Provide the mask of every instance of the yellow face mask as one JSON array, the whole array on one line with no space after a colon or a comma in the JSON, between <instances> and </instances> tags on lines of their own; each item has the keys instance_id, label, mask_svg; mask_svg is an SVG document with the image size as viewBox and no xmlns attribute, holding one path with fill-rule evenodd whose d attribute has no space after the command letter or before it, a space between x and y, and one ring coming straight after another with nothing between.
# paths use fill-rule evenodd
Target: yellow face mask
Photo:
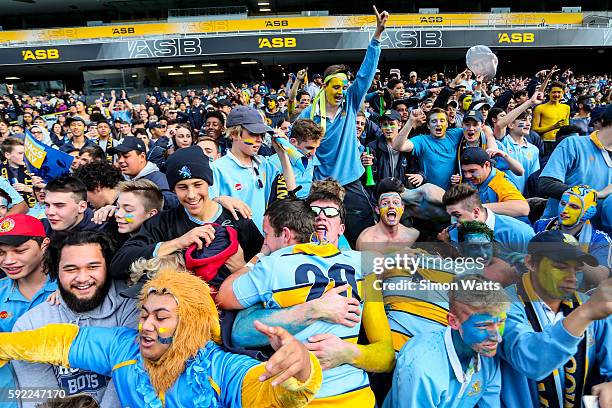
<instances>
[{"instance_id":1,"label":"yellow face mask","mask_svg":"<svg viewBox=\"0 0 612 408\"><path fill-rule=\"evenodd\" d=\"M462 104L462 108L464 111L468 111L472 103L472 96L467 96L463 99Z\"/></svg>"},{"instance_id":2,"label":"yellow face mask","mask_svg":"<svg viewBox=\"0 0 612 408\"><path fill-rule=\"evenodd\" d=\"M563 195L559 204L559 221L563 226L570 227L575 225L580 222L584 222L593 217L596 213L597 201L597 192L593 189L586 185L578 185L567 190Z\"/></svg>"},{"instance_id":3,"label":"yellow face mask","mask_svg":"<svg viewBox=\"0 0 612 408\"><path fill-rule=\"evenodd\" d=\"M564 299L570 297L574 290L568 291L564 290L559 287L564 280L572 277L575 272L561 269L554 266L551 259L544 257L540 262L536 277L539 284L547 293L551 297L555 299ZM576 261L571 261L567 263L575 267Z\"/></svg>"}]
</instances>

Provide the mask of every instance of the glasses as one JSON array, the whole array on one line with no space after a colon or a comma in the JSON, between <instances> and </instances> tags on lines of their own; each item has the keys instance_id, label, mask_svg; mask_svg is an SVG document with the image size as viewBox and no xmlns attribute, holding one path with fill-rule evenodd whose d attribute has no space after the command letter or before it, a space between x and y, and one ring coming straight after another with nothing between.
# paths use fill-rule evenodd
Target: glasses
<instances>
[{"instance_id":1,"label":"glasses","mask_svg":"<svg viewBox=\"0 0 612 408\"><path fill-rule=\"evenodd\" d=\"M262 180L261 180L259 171L257 167L253 166L253 169L255 174L257 178L257 180L258 188L261 189L264 187Z\"/></svg>"},{"instance_id":2,"label":"glasses","mask_svg":"<svg viewBox=\"0 0 612 408\"><path fill-rule=\"evenodd\" d=\"M339 216L341 211L337 208L333 207L326 207L312 206L311 204L311 209L312 209L316 216L318 216L323 212L324 215L328 218L334 218Z\"/></svg>"}]
</instances>

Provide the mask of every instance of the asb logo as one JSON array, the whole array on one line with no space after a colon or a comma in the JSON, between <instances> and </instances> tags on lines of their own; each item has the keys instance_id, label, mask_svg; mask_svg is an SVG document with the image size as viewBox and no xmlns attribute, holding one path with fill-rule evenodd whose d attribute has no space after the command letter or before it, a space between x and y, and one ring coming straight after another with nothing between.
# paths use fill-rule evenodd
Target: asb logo
<instances>
[{"instance_id":1,"label":"asb logo","mask_svg":"<svg viewBox=\"0 0 612 408\"><path fill-rule=\"evenodd\" d=\"M531 43L535 42L535 33L498 33L498 43L502 44L505 43Z\"/></svg>"},{"instance_id":2,"label":"asb logo","mask_svg":"<svg viewBox=\"0 0 612 408\"><path fill-rule=\"evenodd\" d=\"M293 37L287 37L283 38L281 37L277 37L269 38L263 37L258 39L258 48L295 48L297 45L297 39Z\"/></svg>"},{"instance_id":3,"label":"asb logo","mask_svg":"<svg viewBox=\"0 0 612 408\"><path fill-rule=\"evenodd\" d=\"M43 60L60 59L59 49L38 49L36 50L22 50L22 56L24 61L33 60Z\"/></svg>"},{"instance_id":4,"label":"asb logo","mask_svg":"<svg viewBox=\"0 0 612 408\"><path fill-rule=\"evenodd\" d=\"M0 311L0 319L7 319L9 317L9 313L6 311Z\"/></svg>"},{"instance_id":5,"label":"asb logo","mask_svg":"<svg viewBox=\"0 0 612 408\"><path fill-rule=\"evenodd\" d=\"M236 183L238 184L235 184L235 190L239 191L242 190L242 185L240 183Z\"/></svg>"},{"instance_id":6,"label":"asb logo","mask_svg":"<svg viewBox=\"0 0 612 408\"><path fill-rule=\"evenodd\" d=\"M113 28L112 33L114 35L130 34L134 34L135 32L135 28L133 27L124 27L122 28Z\"/></svg>"},{"instance_id":7,"label":"asb logo","mask_svg":"<svg viewBox=\"0 0 612 408\"><path fill-rule=\"evenodd\" d=\"M265 25L266 28L271 27L287 27L288 25L288 20L266 20Z\"/></svg>"},{"instance_id":8,"label":"asb logo","mask_svg":"<svg viewBox=\"0 0 612 408\"><path fill-rule=\"evenodd\" d=\"M419 21L421 22L419 23L442 23L443 21L443 17L429 16L431 17L420 17Z\"/></svg>"}]
</instances>

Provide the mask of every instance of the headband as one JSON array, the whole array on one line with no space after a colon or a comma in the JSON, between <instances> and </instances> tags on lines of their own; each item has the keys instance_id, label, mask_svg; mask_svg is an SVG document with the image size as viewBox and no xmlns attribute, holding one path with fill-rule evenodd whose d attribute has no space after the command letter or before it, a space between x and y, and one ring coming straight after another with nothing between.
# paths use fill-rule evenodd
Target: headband
<instances>
[{"instance_id":1,"label":"headband","mask_svg":"<svg viewBox=\"0 0 612 408\"><path fill-rule=\"evenodd\" d=\"M337 78L348 81L348 77L345 73L339 72L340 73L331 74L326 77L325 76L324 83L327 84L331 79L336 78Z\"/></svg>"}]
</instances>

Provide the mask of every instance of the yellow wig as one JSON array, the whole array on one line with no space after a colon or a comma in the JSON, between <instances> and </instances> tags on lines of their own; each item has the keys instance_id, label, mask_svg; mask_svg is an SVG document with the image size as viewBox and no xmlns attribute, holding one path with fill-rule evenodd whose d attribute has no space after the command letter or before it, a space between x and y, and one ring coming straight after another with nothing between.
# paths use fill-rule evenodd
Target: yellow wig
<instances>
[{"instance_id":1,"label":"yellow wig","mask_svg":"<svg viewBox=\"0 0 612 408\"><path fill-rule=\"evenodd\" d=\"M159 360L155 361L143 359L144 365L150 377L151 383L158 393L165 393L176 381L184 370L186 361L196 355L199 349L203 347L211 340L219 342L220 336L219 315L215 304L210 295L209 286L201 279L187 272L167 268L159 271L156 276L145 284L141 292L141 306L151 293L160 294L171 294L177 301L178 322L172 344Z\"/></svg>"}]
</instances>

